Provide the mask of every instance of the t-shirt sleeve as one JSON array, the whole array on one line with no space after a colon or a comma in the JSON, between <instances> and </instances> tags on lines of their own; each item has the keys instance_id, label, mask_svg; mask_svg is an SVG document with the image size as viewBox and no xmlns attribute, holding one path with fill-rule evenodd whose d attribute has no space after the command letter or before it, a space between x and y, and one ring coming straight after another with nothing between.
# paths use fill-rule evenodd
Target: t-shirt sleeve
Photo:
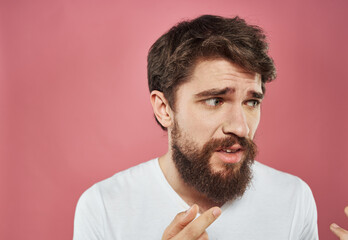
<instances>
[{"instance_id":1,"label":"t-shirt sleeve","mask_svg":"<svg viewBox=\"0 0 348 240\"><path fill-rule=\"evenodd\" d=\"M103 223L105 214L104 207L100 194L99 190L97 185L94 185L83 193L78 202L76 207L74 223L74 231L73 240L100 240L104 239L104 230Z\"/></svg>"},{"instance_id":2,"label":"t-shirt sleeve","mask_svg":"<svg viewBox=\"0 0 348 240\"><path fill-rule=\"evenodd\" d=\"M317 210L315 201L311 190L307 184L303 182L302 186L303 188L303 198L302 198L304 209L303 207L303 211L305 211L304 223L302 232L300 238L300 240L317 240L319 239L318 235L317 216Z\"/></svg>"}]
</instances>

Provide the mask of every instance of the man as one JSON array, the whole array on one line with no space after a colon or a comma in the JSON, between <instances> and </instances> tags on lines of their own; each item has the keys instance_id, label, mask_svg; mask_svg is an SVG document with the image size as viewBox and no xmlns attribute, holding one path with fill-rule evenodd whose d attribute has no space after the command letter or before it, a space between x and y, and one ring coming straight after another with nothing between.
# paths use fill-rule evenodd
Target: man
<instances>
[{"instance_id":1,"label":"man","mask_svg":"<svg viewBox=\"0 0 348 240\"><path fill-rule=\"evenodd\" d=\"M275 78L275 70L272 59L267 55L267 44L262 30L258 27L249 25L240 18L227 18L205 15L193 20L179 23L158 39L151 48L148 57L148 78L153 110L157 121L164 130L168 131L169 150L165 155L122 172L93 186L82 195L77 206L75 221L74 239L209 239L246 239L318 239L316 205L309 187L299 178L273 169L255 161L256 146L253 141L260 119L260 105L265 93L265 84Z\"/></svg>"}]
</instances>

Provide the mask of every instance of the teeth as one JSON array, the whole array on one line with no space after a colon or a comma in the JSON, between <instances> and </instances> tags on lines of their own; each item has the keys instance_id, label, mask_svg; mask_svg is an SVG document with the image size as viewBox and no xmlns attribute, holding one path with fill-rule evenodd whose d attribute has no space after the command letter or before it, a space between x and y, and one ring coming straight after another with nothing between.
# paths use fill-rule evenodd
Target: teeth
<instances>
[{"instance_id":1,"label":"teeth","mask_svg":"<svg viewBox=\"0 0 348 240\"><path fill-rule=\"evenodd\" d=\"M223 151L228 153L232 153L233 151L233 153L237 151L238 150L225 149Z\"/></svg>"}]
</instances>

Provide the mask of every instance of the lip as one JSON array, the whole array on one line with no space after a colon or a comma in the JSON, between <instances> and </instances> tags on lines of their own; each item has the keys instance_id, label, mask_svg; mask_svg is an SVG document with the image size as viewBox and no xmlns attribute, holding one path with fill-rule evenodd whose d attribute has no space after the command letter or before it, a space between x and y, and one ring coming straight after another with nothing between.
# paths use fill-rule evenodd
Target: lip
<instances>
[{"instance_id":1,"label":"lip","mask_svg":"<svg viewBox=\"0 0 348 240\"><path fill-rule=\"evenodd\" d=\"M237 163L241 161L243 156L244 152L243 148L238 144L236 144L230 147L217 149L216 153L220 160L225 163ZM235 151L237 152L226 153L228 152L223 151L223 149Z\"/></svg>"},{"instance_id":2,"label":"lip","mask_svg":"<svg viewBox=\"0 0 348 240\"><path fill-rule=\"evenodd\" d=\"M221 151L225 149L228 150L236 151L237 150L243 150L243 149L240 144L236 144L238 143L231 145L233 146L225 147L221 147L216 150L217 151Z\"/></svg>"}]
</instances>

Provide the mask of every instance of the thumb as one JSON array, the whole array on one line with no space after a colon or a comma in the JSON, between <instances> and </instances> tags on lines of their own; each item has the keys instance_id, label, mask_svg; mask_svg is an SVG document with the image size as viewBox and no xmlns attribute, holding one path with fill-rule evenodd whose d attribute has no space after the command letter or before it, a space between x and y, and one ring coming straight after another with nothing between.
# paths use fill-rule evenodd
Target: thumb
<instances>
[{"instance_id":1,"label":"thumb","mask_svg":"<svg viewBox=\"0 0 348 240\"><path fill-rule=\"evenodd\" d=\"M175 236L192 221L194 220L197 214L199 209L198 205L194 204L185 212L182 212L176 215L174 219L166 229L164 235L163 234L163 239L169 239Z\"/></svg>"},{"instance_id":2,"label":"thumb","mask_svg":"<svg viewBox=\"0 0 348 240\"><path fill-rule=\"evenodd\" d=\"M344 229L338 226L338 225L334 223L330 225L330 230L338 237L342 240L348 240L348 231L347 231Z\"/></svg>"}]
</instances>

